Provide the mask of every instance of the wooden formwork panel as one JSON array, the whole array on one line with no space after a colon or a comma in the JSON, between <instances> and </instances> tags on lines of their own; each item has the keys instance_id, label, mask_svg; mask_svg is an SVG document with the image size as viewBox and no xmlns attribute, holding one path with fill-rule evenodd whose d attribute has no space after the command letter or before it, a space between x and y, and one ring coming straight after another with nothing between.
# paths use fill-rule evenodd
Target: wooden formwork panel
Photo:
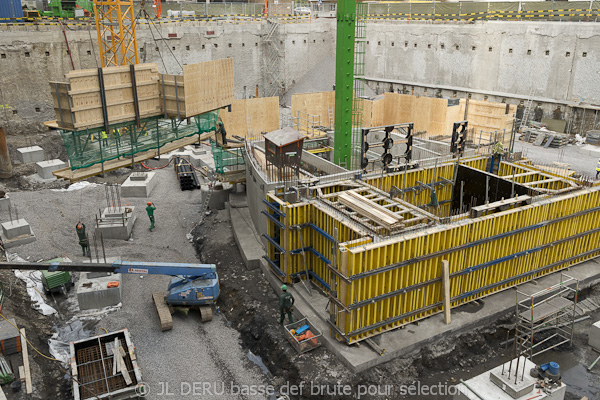
<instances>
[{"instance_id":1,"label":"wooden formwork panel","mask_svg":"<svg viewBox=\"0 0 600 400\"><path fill-rule=\"evenodd\" d=\"M103 126L104 122L98 69L73 70L65 75L66 82L50 82L50 88L57 119L57 123L60 128L70 130L92 128ZM102 68L107 113L109 125L134 120L135 112L132 78L129 66ZM135 77L139 108L140 118L146 118L162 114L160 101L158 69L156 64L140 64L135 66Z\"/></svg>"},{"instance_id":2,"label":"wooden formwork panel","mask_svg":"<svg viewBox=\"0 0 600 400\"><path fill-rule=\"evenodd\" d=\"M320 92L296 94L292 95L291 104L291 113L292 117L297 117L299 111L313 115L317 115L321 116L321 125L325 126L329 126L329 116L331 111L333 118L335 103L335 92L332 91L328 92Z\"/></svg>"},{"instance_id":3,"label":"wooden formwork panel","mask_svg":"<svg viewBox=\"0 0 600 400\"><path fill-rule=\"evenodd\" d=\"M165 74L161 75L164 85L161 85L162 94L167 116L172 117L187 118L230 105L234 99L233 58L227 58L182 66L184 74L179 76Z\"/></svg>"},{"instance_id":4,"label":"wooden formwork panel","mask_svg":"<svg viewBox=\"0 0 600 400\"><path fill-rule=\"evenodd\" d=\"M467 111L467 119L469 122L469 128L473 128L474 134L473 141L479 140L480 135L482 140L489 141L493 139L489 132L505 130L507 133L504 137L504 144L508 144L516 111L516 106L503 103L498 103L485 101L469 100Z\"/></svg>"},{"instance_id":5,"label":"wooden formwork panel","mask_svg":"<svg viewBox=\"0 0 600 400\"><path fill-rule=\"evenodd\" d=\"M280 124L279 115L279 97L269 97L267 98L259 98L234 100L231 105L231 113L226 109L220 111L219 115L223 122L229 136L234 135L249 138L260 138L262 132L271 132L279 129Z\"/></svg>"}]
</instances>

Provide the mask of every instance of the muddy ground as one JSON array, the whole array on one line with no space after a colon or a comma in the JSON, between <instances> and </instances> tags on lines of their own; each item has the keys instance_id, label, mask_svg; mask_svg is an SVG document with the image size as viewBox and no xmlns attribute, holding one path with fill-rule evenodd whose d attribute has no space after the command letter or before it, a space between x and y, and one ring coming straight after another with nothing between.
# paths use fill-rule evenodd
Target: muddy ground
<instances>
[{"instance_id":1,"label":"muddy ground","mask_svg":"<svg viewBox=\"0 0 600 400\"><path fill-rule=\"evenodd\" d=\"M399 398L424 399L451 399L451 396L402 396L402 384L407 386L417 382L432 385L440 383L452 386L458 383L460 379L469 379L502 363L504 349L500 344L513 335L514 318L510 314L500 319L493 325L456 337L452 337L423 348L416 354L394 360L388 363L358 374L351 374L336 356L323 347L302 355L298 356L284 336L284 329L279 325L278 296L274 293L260 269L249 271L245 268L238 251L231 248L235 246L229 229L226 222L219 222L213 215L193 231L195 248L202 262L217 263L221 280L220 310L239 332L244 346L261 358L269 371L271 383L276 387L289 383L299 385L303 380L310 389L310 383L326 385L330 393L320 396L310 395L310 390L302 396L292 396L291 399L349 399L347 395L333 392L336 387L348 385L352 386L352 395L355 399L360 386L379 390L378 394L361 396L362 399L395 399ZM559 353L571 354L575 348L580 352L581 362L591 363L593 351L588 347L586 330L592 322L600 319L600 310L596 310L592 318L577 325L574 348L564 347L554 354L559 364L564 356ZM569 389L568 400L581 399L583 393L591 399L598 394L590 392L594 386L600 389L600 373L596 372L585 387ZM580 300L589 295L600 300L600 288L581 292Z\"/></svg>"}]
</instances>

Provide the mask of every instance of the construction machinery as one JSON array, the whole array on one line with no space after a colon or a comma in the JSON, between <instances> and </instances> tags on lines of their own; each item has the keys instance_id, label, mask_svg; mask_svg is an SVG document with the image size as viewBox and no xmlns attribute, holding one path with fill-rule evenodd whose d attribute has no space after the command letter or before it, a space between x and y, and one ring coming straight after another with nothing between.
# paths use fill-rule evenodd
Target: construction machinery
<instances>
[{"instance_id":1,"label":"construction machinery","mask_svg":"<svg viewBox=\"0 0 600 400\"><path fill-rule=\"evenodd\" d=\"M191 309L198 309L201 315L202 322L210 321L212 317L212 306L216 301L220 293L219 280L215 265L208 264L142 262L122 261L118 260L111 263L68 263L64 262L36 263L22 263L8 262L0 263L0 269L41 270L47 270L51 273L60 271L75 272L87 272L123 274L154 275L166 275L174 277L170 280L167 293L157 292L152 294L159 318L162 331L170 330L173 326L171 314L177 309L187 313Z\"/></svg>"},{"instance_id":2,"label":"construction machinery","mask_svg":"<svg viewBox=\"0 0 600 400\"><path fill-rule=\"evenodd\" d=\"M94 6L92 0L49 0L48 5L49 11L42 11L42 16L58 18L77 18L90 17L93 12Z\"/></svg>"}]
</instances>

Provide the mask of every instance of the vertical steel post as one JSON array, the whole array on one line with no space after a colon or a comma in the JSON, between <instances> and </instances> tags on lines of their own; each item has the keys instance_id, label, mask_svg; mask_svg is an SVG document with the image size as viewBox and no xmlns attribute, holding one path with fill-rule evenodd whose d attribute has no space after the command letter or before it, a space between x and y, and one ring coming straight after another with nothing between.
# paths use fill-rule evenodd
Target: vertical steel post
<instances>
[{"instance_id":1,"label":"vertical steel post","mask_svg":"<svg viewBox=\"0 0 600 400\"><path fill-rule=\"evenodd\" d=\"M337 5L336 61L335 112L334 155L334 162L339 165L344 165L349 166L351 161L352 110L353 102L354 64L356 5L356 0L340 0Z\"/></svg>"}]
</instances>

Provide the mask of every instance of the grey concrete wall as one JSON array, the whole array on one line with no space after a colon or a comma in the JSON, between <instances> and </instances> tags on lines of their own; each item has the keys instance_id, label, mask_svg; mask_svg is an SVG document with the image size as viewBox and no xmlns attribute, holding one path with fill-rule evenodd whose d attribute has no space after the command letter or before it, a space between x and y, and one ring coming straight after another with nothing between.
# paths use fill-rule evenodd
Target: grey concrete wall
<instances>
[{"instance_id":1,"label":"grey concrete wall","mask_svg":"<svg viewBox=\"0 0 600 400\"><path fill-rule=\"evenodd\" d=\"M600 25L591 23L551 22L512 22L490 21L471 24L388 23L384 24L367 24L366 76L393 79L426 84L443 85L491 91L528 95L533 87L537 92L537 96L560 100L579 101L596 104L600 103L600 75L597 67L600 61ZM389 90L389 85L381 84L380 89Z\"/></svg>"},{"instance_id":2,"label":"grey concrete wall","mask_svg":"<svg viewBox=\"0 0 600 400\"><path fill-rule=\"evenodd\" d=\"M17 133L34 130L45 130L41 123L55 118L48 81L64 81L64 74L72 69L71 62L63 33L58 26L12 27L0 25L0 114L10 133ZM255 96L257 87L259 96L264 96L265 73L264 60L264 40L268 27L263 23L236 24L188 22L180 24L163 25L159 34L154 27L150 30L147 25L138 25L137 34L140 62L156 62L161 73L180 74L182 70L179 64L187 64L229 57L234 58L235 98L246 98ZM285 54L285 70L282 74L289 85L298 80L325 57L331 57L334 46L334 21L323 20L318 22L301 24L282 24L280 28ZM66 32L75 69L96 68L99 58L96 31L80 27L71 27ZM168 38L169 34L177 34L175 38Z\"/></svg>"}]
</instances>

